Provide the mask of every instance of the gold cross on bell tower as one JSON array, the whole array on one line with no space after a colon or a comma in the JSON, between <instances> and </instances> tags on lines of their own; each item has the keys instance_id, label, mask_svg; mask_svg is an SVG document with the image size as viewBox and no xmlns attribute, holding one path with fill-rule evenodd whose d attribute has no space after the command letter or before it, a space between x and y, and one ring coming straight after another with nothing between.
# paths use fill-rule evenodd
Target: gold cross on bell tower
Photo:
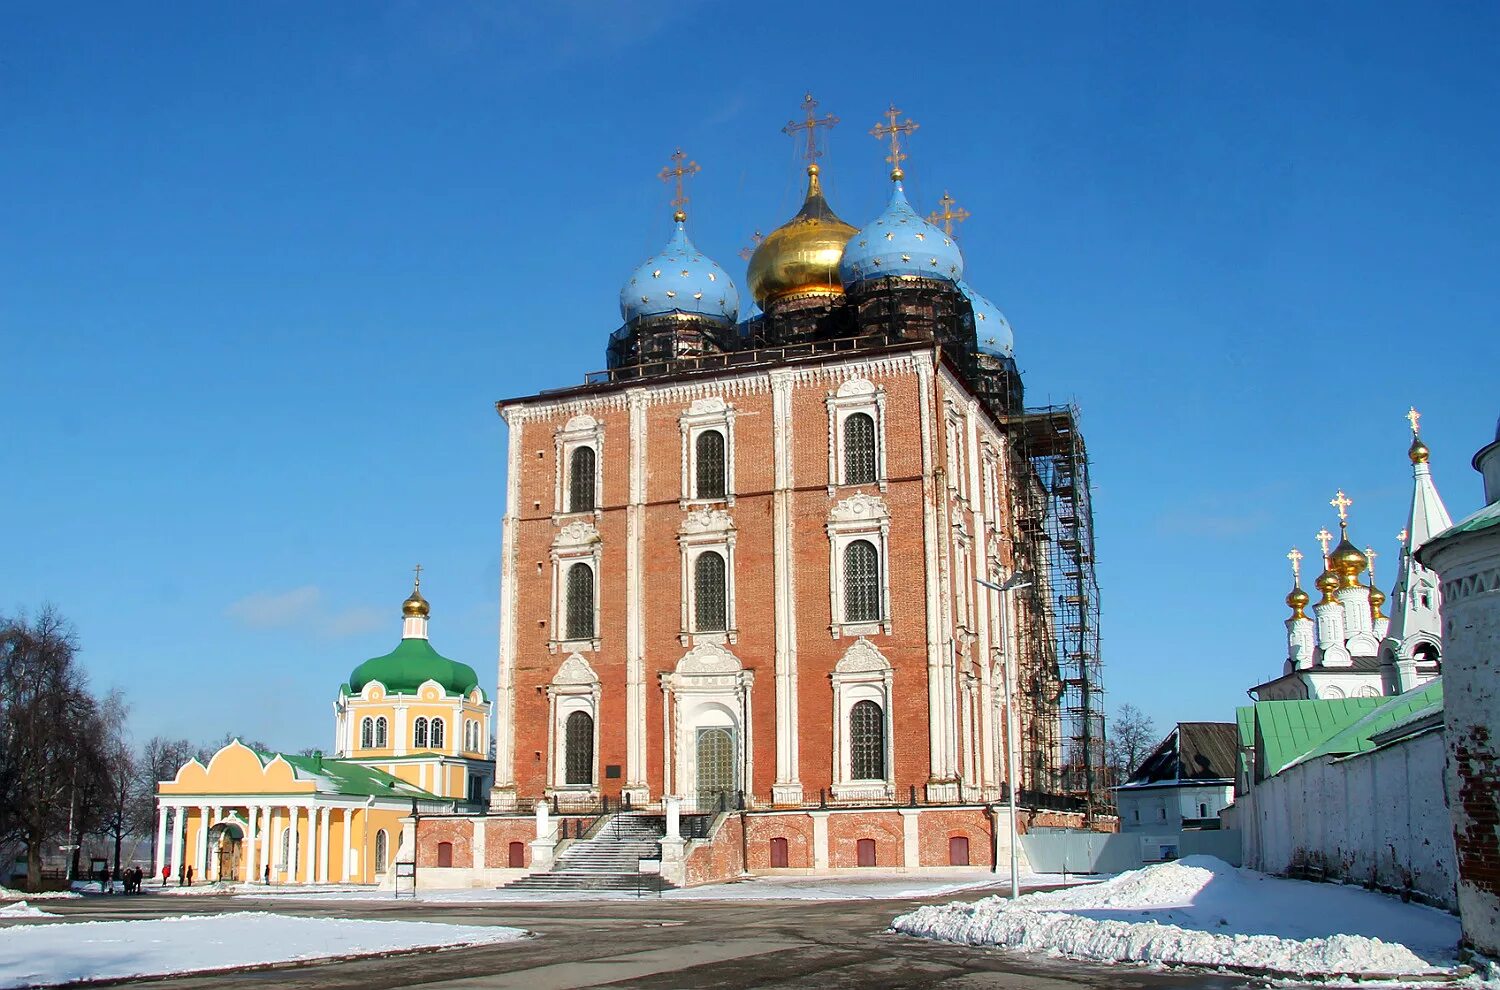
<instances>
[{"instance_id":1,"label":"gold cross on bell tower","mask_svg":"<svg viewBox=\"0 0 1500 990\"><path fill-rule=\"evenodd\" d=\"M891 103L885 113L888 123L876 125L870 132L877 140L889 140L891 149L885 159L892 167L890 175L893 181L900 181L905 175L900 163L909 156L901 151L900 143L902 137L911 135L920 125L909 118L902 122L897 123L901 112Z\"/></svg>"},{"instance_id":2,"label":"gold cross on bell tower","mask_svg":"<svg viewBox=\"0 0 1500 990\"><path fill-rule=\"evenodd\" d=\"M1300 583L1300 563L1304 556L1297 547L1293 547L1286 556L1291 562L1294 575L1294 584Z\"/></svg>"},{"instance_id":3,"label":"gold cross on bell tower","mask_svg":"<svg viewBox=\"0 0 1500 990\"><path fill-rule=\"evenodd\" d=\"M1340 522L1341 528L1346 528L1348 516L1347 511L1348 507L1354 503L1350 500L1341 489L1336 492L1335 497L1328 503L1337 510Z\"/></svg>"},{"instance_id":4,"label":"gold cross on bell tower","mask_svg":"<svg viewBox=\"0 0 1500 990\"><path fill-rule=\"evenodd\" d=\"M420 587L420 574L423 569L422 565L418 564L413 567L414 573L414 589Z\"/></svg>"},{"instance_id":5,"label":"gold cross on bell tower","mask_svg":"<svg viewBox=\"0 0 1500 990\"><path fill-rule=\"evenodd\" d=\"M1315 537L1322 549L1322 554L1324 558L1326 568L1328 561L1329 547L1333 537L1326 527L1322 527Z\"/></svg>"},{"instance_id":6,"label":"gold cross on bell tower","mask_svg":"<svg viewBox=\"0 0 1500 990\"><path fill-rule=\"evenodd\" d=\"M803 121L791 121L781 130L796 141L801 131L806 133L806 145L803 155L810 168L816 165L816 160L824 154L819 148L817 142L817 129L821 127L831 129L839 122L839 118L830 113L818 118L815 113L818 103L810 92L806 92L801 108L806 115Z\"/></svg>"},{"instance_id":7,"label":"gold cross on bell tower","mask_svg":"<svg viewBox=\"0 0 1500 990\"><path fill-rule=\"evenodd\" d=\"M1409 421L1412 432L1415 435L1419 434L1419 423L1421 415L1414 407L1410 407L1408 412L1405 418Z\"/></svg>"},{"instance_id":8,"label":"gold cross on bell tower","mask_svg":"<svg viewBox=\"0 0 1500 990\"><path fill-rule=\"evenodd\" d=\"M686 220L685 207L689 200L685 193L684 178L701 172L701 167L694 161L689 161L683 150L679 146L671 157L672 164L663 168L658 177L664 182L675 182L675 195L670 204L674 207L674 220L680 223Z\"/></svg>"},{"instance_id":9,"label":"gold cross on bell tower","mask_svg":"<svg viewBox=\"0 0 1500 990\"><path fill-rule=\"evenodd\" d=\"M945 233L951 238L954 223L962 223L972 215L968 211L960 207L955 210L956 201L946 190L939 201L943 210L930 213L927 219L935 225L941 225Z\"/></svg>"}]
</instances>

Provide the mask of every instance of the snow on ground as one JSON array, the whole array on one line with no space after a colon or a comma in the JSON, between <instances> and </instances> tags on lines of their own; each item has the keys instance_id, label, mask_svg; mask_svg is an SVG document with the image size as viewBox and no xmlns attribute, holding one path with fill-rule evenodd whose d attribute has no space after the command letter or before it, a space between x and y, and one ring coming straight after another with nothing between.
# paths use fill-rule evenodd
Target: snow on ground
<instances>
[{"instance_id":1,"label":"snow on ground","mask_svg":"<svg viewBox=\"0 0 1500 990\"><path fill-rule=\"evenodd\" d=\"M11 900L20 900L67 899L78 898L83 895L70 891L24 892L0 886L0 901Z\"/></svg>"},{"instance_id":2,"label":"snow on ground","mask_svg":"<svg viewBox=\"0 0 1500 990\"><path fill-rule=\"evenodd\" d=\"M27 901L23 900L0 907L0 919L50 917L56 917L55 913L42 910L31 905Z\"/></svg>"},{"instance_id":3,"label":"snow on ground","mask_svg":"<svg viewBox=\"0 0 1500 990\"><path fill-rule=\"evenodd\" d=\"M977 945L994 945L1094 960L1252 968L1296 975L1367 974L1415 975L1452 967L1459 934L1458 918L1444 912L1351 887L1281 879L1233 867L1211 856L1194 856L1125 873L1091 886L1025 895L1014 902L995 896L976 902L924 907L897 918L892 927L907 934Z\"/></svg>"},{"instance_id":4,"label":"snow on ground","mask_svg":"<svg viewBox=\"0 0 1500 990\"><path fill-rule=\"evenodd\" d=\"M43 986L84 979L116 979L217 970L302 960L377 954L423 948L443 948L510 941L524 937L526 932L510 927L457 925L422 922L310 918L246 912L209 916L186 916L156 920L60 923L0 928L0 988Z\"/></svg>"}]
</instances>

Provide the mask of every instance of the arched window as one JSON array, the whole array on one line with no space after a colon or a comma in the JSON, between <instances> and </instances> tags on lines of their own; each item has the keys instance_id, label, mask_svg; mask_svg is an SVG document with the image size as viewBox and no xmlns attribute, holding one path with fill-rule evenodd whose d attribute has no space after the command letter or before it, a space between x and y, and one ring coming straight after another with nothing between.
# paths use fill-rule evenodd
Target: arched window
<instances>
[{"instance_id":1,"label":"arched window","mask_svg":"<svg viewBox=\"0 0 1500 990\"><path fill-rule=\"evenodd\" d=\"M453 863L453 843L445 841L438 843L437 850L437 861L436 865L441 868L444 867L452 867Z\"/></svg>"},{"instance_id":2,"label":"arched window","mask_svg":"<svg viewBox=\"0 0 1500 990\"><path fill-rule=\"evenodd\" d=\"M724 498L726 491L726 466L724 434L717 430L705 430L697 436L695 467L696 497L702 499Z\"/></svg>"},{"instance_id":3,"label":"arched window","mask_svg":"<svg viewBox=\"0 0 1500 990\"><path fill-rule=\"evenodd\" d=\"M594 606L595 594L593 570L589 565L581 562L572 564L567 573L566 604L566 635L568 639L588 639L594 637Z\"/></svg>"},{"instance_id":4,"label":"arched window","mask_svg":"<svg viewBox=\"0 0 1500 990\"><path fill-rule=\"evenodd\" d=\"M846 546L844 556L844 576L845 622L875 622L881 619L880 587L878 554L874 544L866 540L855 540Z\"/></svg>"},{"instance_id":5,"label":"arched window","mask_svg":"<svg viewBox=\"0 0 1500 990\"><path fill-rule=\"evenodd\" d=\"M596 457L594 449L587 446L579 446L572 451L570 461L568 500L568 511L573 512L592 511L595 507L596 469Z\"/></svg>"},{"instance_id":6,"label":"arched window","mask_svg":"<svg viewBox=\"0 0 1500 990\"><path fill-rule=\"evenodd\" d=\"M879 705L869 700L863 700L854 704L850 713L850 737L851 779L856 780L885 780L884 735L883 714Z\"/></svg>"},{"instance_id":7,"label":"arched window","mask_svg":"<svg viewBox=\"0 0 1500 990\"><path fill-rule=\"evenodd\" d=\"M431 723L430 734L431 732L431 747L434 749L440 749L444 746L445 724L443 720L439 718L434 718Z\"/></svg>"},{"instance_id":8,"label":"arched window","mask_svg":"<svg viewBox=\"0 0 1500 990\"><path fill-rule=\"evenodd\" d=\"M384 874L386 870L388 847L388 835L385 829L377 830L375 838L374 863L374 870L377 875Z\"/></svg>"},{"instance_id":9,"label":"arched window","mask_svg":"<svg viewBox=\"0 0 1500 990\"><path fill-rule=\"evenodd\" d=\"M419 748L426 748L428 744L428 722L426 718L419 717L414 721L413 738L413 746Z\"/></svg>"},{"instance_id":10,"label":"arched window","mask_svg":"<svg viewBox=\"0 0 1500 990\"><path fill-rule=\"evenodd\" d=\"M844 484L873 484L877 479L875 424L873 418L865 413L852 413L844 421Z\"/></svg>"},{"instance_id":11,"label":"arched window","mask_svg":"<svg viewBox=\"0 0 1500 990\"><path fill-rule=\"evenodd\" d=\"M1206 804L1200 802L1199 807L1199 818L1204 819L1208 818L1208 809Z\"/></svg>"},{"instance_id":12,"label":"arched window","mask_svg":"<svg viewBox=\"0 0 1500 990\"><path fill-rule=\"evenodd\" d=\"M292 865L290 861L290 847L291 831L289 827L281 832L280 865L283 870L291 869Z\"/></svg>"},{"instance_id":13,"label":"arched window","mask_svg":"<svg viewBox=\"0 0 1500 990\"><path fill-rule=\"evenodd\" d=\"M696 558L694 599L695 607L695 630L700 631L724 631L727 627L727 589L726 566L724 557L713 551L705 551Z\"/></svg>"},{"instance_id":14,"label":"arched window","mask_svg":"<svg viewBox=\"0 0 1500 990\"><path fill-rule=\"evenodd\" d=\"M386 718L382 716L375 719L375 737L374 748L386 748L388 744L388 723Z\"/></svg>"},{"instance_id":15,"label":"arched window","mask_svg":"<svg viewBox=\"0 0 1500 990\"><path fill-rule=\"evenodd\" d=\"M585 785L593 783L594 746L594 721L591 715L582 711L573 711L567 718L565 725L565 783L571 785Z\"/></svg>"},{"instance_id":16,"label":"arched window","mask_svg":"<svg viewBox=\"0 0 1500 990\"><path fill-rule=\"evenodd\" d=\"M362 748L368 749L373 747L373 720L368 717L361 719L360 738L360 743Z\"/></svg>"}]
</instances>

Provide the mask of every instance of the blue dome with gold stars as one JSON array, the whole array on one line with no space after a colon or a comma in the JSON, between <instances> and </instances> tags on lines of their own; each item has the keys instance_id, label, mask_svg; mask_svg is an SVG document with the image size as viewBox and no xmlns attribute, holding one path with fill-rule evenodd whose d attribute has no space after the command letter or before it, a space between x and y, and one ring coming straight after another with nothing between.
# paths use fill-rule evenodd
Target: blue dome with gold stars
<instances>
[{"instance_id":1,"label":"blue dome with gold stars","mask_svg":"<svg viewBox=\"0 0 1500 990\"><path fill-rule=\"evenodd\" d=\"M697 250L685 232L685 219L678 219L671 239L661 252L646 260L631 276L620 292L621 313L627 323L641 318L678 313L699 315L734 322L737 318L739 301L736 287L723 268Z\"/></svg>"},{"instance_id":2,"label":"blue dome with gold stars","mask_svg":"<svg viewBox=\"0 0 1500 990\"><path fill-rule=\"evenodd\" d=\"M963 274L963 258L956 242L950 235L916 214L906 198L902 184L897 180L888 206L878 217L854 236L845 248L840 269L841 278L846 288L869 279L884 277L923 277L957 282Z\"/></svg>"},{"instance_id":3,"label":"blue dome with gold stars","mask_svg":"<svg viewBox=\"0 0 1500 990\"><path fill-rule=\"evenodd\" d=\"M1012 327L997 306L976 291L967 282L959 280L957 286L969 302L973 311L976 341L979 351L1009 358L1013 358L1014 336Z\"/></svg>"}]
</instances>

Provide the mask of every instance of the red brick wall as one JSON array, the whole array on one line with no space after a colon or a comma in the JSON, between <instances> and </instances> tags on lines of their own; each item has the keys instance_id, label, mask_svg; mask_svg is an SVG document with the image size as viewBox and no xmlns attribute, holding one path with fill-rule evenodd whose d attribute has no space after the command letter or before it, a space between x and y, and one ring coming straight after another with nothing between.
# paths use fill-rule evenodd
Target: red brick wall
<instances>
[{"instance_id":1,"label":"red brick wall","mask_svg":"<svg viewBox=\"0 0 1500 990\"><path fill-rule=\"evenodd\" d=\"M873 811L866 813L842 813L830 815L828 820L829 842L829 866L836 869L853 868L858 867L858 840L863 839L874 839L876 847L876 867L881 868L904 867L904 833L899 813L892 811Z\"/></svg>"},{"instance_id":2,"label":"red brick wall","mask_svg":"<svg viewBox=\"0 0 1500 990\"><path fill-rule=\"evenodd\" d=\"M812 819L805 815L778 814L774 815L750 815L747 820L748 848L748 869L754 873L770 869L770 845L773 838L786 838L788 848L787 869L812 869L814 864Z\"/></svg>"},{"instance_id":3,"label":"red brick wall","mask_svg":"<svg viewBox=\"0 0 1500 990\"><path fill-rule=\"evenodd\" d=\"M529 868L531 863L530 841L537 835L534 818L509 817L499 818L490 817L485 820L485 861L483 865L488 868L507 868L509 864L509 844L514 841L522 842L525 867Z\"/></svg>"},{"instance_id":4,"label":"red brick wall","mask_svg":"<svg viewBox=\"0 0 1500 990\"><path fill-rule=\"evenodd\" d=\"M919 815L919 865L924 866L949 866L949 839L954 836L966 836L969 843L969 865L989 867L993 862L992 820L982 808L950 810L926 810Z\"/></svg>"},{"instance_id":5,"label":"red brick wall","mask_svg":"<svg viewBox=\"0 0 1500 990\"><path fill-rule=\"evenodd\" d=\"M686 856L685 869L687 885L692 886L708 883L720 882L740 876L744 871L742 852L743 833L740 817L736 815L728 815L723 821L720 827L711 837L709 842L694 849Z\"/></svg>"},{"instance_id":6,"label":"red brick wall","mask_svg":"<svg viewBox=\"0 0 1500 990\"><path fill-rule=\"evenodd\" d=\"M1084 814L1076 812L1030 811L1021 808L1018 812L1018 831L1024 834L1032 828L1055 828L1082 829L1088 828ZM1119 831L1119 819L1115 817L1096 816L1090 831L1105 833L1115 833Z\"/></svg>"},{"instance_id":7,"label":"red brick wall","mask_svg":"<svg viewBox=\"0 0 1500 990\"><path fill-rule=\"evenodd\" d=\"M471 818L419 818L417 824L417 868L436 868L438 864L438 845L443 842L450 842L452 846L452 868L469 868L473 866L472 849L473 823Z\"/></svg>"}]
</instances>

